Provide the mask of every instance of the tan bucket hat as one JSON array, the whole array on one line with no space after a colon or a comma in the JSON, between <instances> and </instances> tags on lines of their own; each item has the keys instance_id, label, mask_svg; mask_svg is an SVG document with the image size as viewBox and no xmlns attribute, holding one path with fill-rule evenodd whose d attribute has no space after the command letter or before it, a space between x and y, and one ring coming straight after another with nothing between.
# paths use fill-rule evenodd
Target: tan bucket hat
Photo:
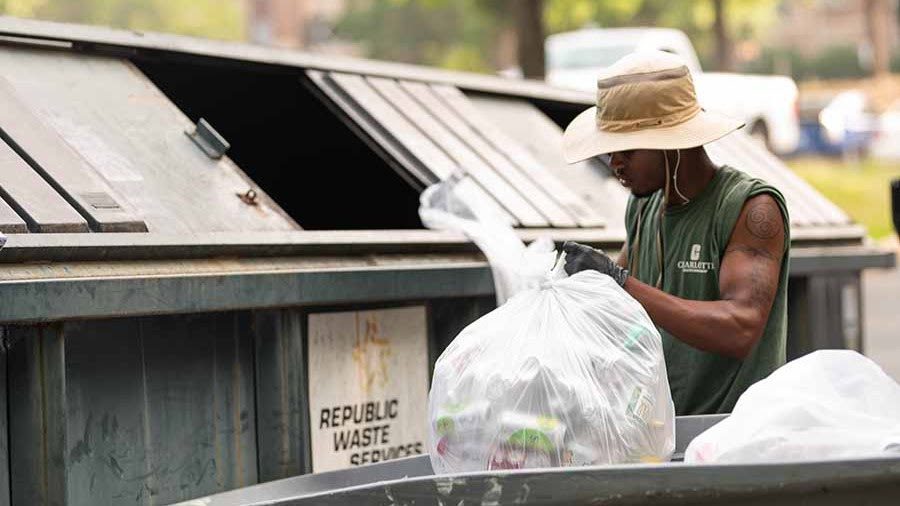
<instances>
[{"instance_id":1,"label":"tan bucket hat","mask_svg":"<svg viewBox=\"0 0 900 506\"><path fill-rule=\"evenodd\" d=\"M634 52L620 59L601 74L597 82L597 105L578 115L568 126L564 135L564 153L568 163L575 163L598 155L634 149L685 149L699 146L716 140L742 127L743 122L723 115L706 111L699 106L690 72L684 61L674 54L654 50Z\"/></svg>"}]
</instances>

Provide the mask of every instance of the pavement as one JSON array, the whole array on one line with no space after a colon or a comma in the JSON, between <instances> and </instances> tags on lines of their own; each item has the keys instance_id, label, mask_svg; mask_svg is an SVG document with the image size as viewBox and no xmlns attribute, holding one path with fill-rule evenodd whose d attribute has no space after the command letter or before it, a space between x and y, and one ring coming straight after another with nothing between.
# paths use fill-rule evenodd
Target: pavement
<instances>
[{"instance_id":1,"label":"pavement","mask_svg":"<svg viewBox=\"0 0 900 506\"><path fill-rule=\"evenodd\" d=\"M863 297L864 339L863 343L864 353L877 363L896 380L900 383L900 269L873 269L865 272L863 276ZM898 261L900 261L900 248L898 248Z\"/></svg>"}]
</instances>

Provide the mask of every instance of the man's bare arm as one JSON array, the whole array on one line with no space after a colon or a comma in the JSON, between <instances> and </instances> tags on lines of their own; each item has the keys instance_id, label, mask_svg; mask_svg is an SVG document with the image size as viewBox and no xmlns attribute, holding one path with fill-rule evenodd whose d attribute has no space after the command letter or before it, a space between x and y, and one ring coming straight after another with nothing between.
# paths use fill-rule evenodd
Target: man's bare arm
<instances>
[{"instance_id":1,"label":"man's bare arm","mask_svg":"<svg viewBox=\"0 0 900 506\"><path fill-rule=\"evenodd\" d=\"M673 296L629 276L624 288L642 304L654 322L680 340L698 349L740 359L748 355L762 335L777 291L785 238L784 223L780 209L771 195L763 194L747 200L732 233L719 269L720 301L692 301Z\"/></svg>"}]
</instances>

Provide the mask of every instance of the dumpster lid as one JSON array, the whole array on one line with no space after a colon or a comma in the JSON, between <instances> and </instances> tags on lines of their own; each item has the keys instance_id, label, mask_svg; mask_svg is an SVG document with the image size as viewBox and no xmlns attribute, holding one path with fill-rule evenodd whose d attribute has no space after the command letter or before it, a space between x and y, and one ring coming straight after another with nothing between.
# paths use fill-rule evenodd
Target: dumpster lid
<instances>
[{"instance_id":1,"label":"dumpster lid","mask_svg":"<svg viewBox=\"0 0 900 506\"><path fill-rule=\"evenodd\" d=\"M128 60L33 48L8 46L0 50L0 158L0 231L12 233L146 232L176 234L239 231L298 231L299 226L228 158L211 159L185 134L194 128L193 123ZM243 197L250 193L252 202Z\"/></svg>"}]
</instances>

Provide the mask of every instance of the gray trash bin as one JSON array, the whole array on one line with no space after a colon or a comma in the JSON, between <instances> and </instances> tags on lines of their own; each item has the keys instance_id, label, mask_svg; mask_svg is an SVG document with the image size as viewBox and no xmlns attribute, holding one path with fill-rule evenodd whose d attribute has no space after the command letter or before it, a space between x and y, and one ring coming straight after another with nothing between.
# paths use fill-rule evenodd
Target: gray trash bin
<instances>
[{"instance_id":1,"label":"gray trash bin","mask_svg":"<svg viewBox=\"0 0 900 506\"><path fill-rule=\"evenodd\" d=\"M676 417L676 450L672 463L543 469L434 476L428 456L419 456L345 470L290 478L183 502L176 506L239 506L263 504L275 506L414 504L418 505L501 504L723 504L759 505L830 504L895 504L900 495L900 459L886 459L753 465L686 465L679 462L687 445L699 434L722 419L723 415Z\"/></svg>"}]
</instances>

